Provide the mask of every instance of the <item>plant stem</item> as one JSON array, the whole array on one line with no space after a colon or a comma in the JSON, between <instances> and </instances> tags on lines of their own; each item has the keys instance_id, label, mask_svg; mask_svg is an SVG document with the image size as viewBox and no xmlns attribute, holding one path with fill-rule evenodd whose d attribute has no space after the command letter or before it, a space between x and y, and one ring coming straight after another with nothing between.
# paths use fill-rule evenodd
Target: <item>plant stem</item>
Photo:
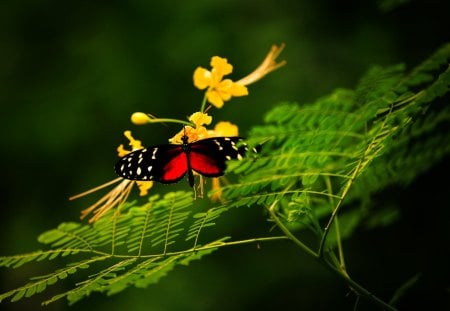
<instances>
[{"instance_id":1,"label":"plant stem","mask_svg":"<svg viewBox=\"0 0 450 311\"><path fill-rule=\"evenodd\" d=\"M338 219L337 215L336 215L334 223L336 235L336 239L339 257L340 266L341 270L346 270L345 260L342 243L340 232L340 228ZM328 193L331 195L333 194L332 183L331 185L330 177L326 175L325 180L325 181L327 188ZM329 196L329 200L331 209L333 210L334 204L334 200L333 196Z\"/></svg>"},{"instance_id":2,"label":"plant stem","mask_svg":"<svg viewBox=\"0 0 450 311\"><path fill-rule=\"evenodd\" d=\"M383 308L383 310L395 311L399 311L394 307L392 306L380 299L362 286L356 282L348 276L347 272L339 269L336 269L332 264L325 260L321 260L327 264L327 266L337 273L340 277L344 279L344 281L348 284L350 288L360 296L365 298L373 302L379 306Z\"/></svg>"},{"instance_id":3,"label":"plant stem","mask_svg":"<svg viewBox=\"0 0 450 311\"><path fill-rule=\"evenodd\" d=\"M207 95L206 97L207 92L206 91L202 101L200 112L203 113L205 112L205 109L207 101Z\"/></svg>"},{"instance_id":4,"label":"plant stem","mask_svg":"<svg viewBox=\"0 0 450 311\"><path fill-rule=\"evenodd\" d=\"M269 208L268 206L267 209L270 214L272 219L283 232L286 236L306 252L315 258L318 258L318 254L316 253L302 242L295 237L291 232L281 221L275 213L273 209L278 202L276 199Z\"/></svg>"},{"instance_id":5,"label":"plant stem","mask_svg":"<svg viewBox=\"0 0 450 311\"><path fill-rule=\"evenodd\" d=\"M322 237L319 248L318 255L322 257L327 236L332 224L336 217L342 205L343 201L351 187L356 177L360 171L362 166L363 161L361 160L360 160L357 166L354 170L352 175L346 184L338 202L337 203L325 228Z\"/></svg>"},{"instance_id":6,"label":"plant stem","mask_svg":"<svg viewBox=\"0 0 450 311\"><path fill-rule=\"evenodd\" d=\"M274 208L279 201L274 201L270 207L267 207L267 209L270 214L272 219L286 236L307 253L312 256L342 278L349 286L352 290L360 296L365 298L380 306L385 310L393 311L397 311L397 309L385 302L380 299L352 279L348 274L344 267L340 264L337 266L332 263L319 254L315 252L295 237L295 236L282 222L279 218L274 211Z\"/></svg>"},{"instance_id":7,"label":"plant stem","mask_svg":"<svg viewBox=\"0 0 450 311\"><path fill-rule=\"evenodd\" d=\"M159 118L155 119L151 119L148 123L173 123L185 125L192 125L192 123L187 121L175 119L169 118Z\"/></svg>"}]
</instances>

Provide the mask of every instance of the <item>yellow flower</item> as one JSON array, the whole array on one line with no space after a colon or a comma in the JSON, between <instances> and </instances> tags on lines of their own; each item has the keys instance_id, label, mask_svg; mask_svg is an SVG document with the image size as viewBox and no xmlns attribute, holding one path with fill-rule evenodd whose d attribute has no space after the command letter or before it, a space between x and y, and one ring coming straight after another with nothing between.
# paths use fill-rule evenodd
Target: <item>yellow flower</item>
<instances>
[{"instance_id":1,"label":"yellow flower","mask_svg":"<svg viewBox=\"0 0 450 311\"><path fill-rule=\"evenodd\" d=\"M139 195L142 196L146 196L148 194L148 190L153 186L153 182L151 181L135 181L138 187L140 192Z\"/></svg>"},{"instance_id":2,"label":"yellow flower","mask_svg":"<svg viewBox=\"0 0 450 311\"><path fill-rule=\"evenodd\" d=\"M190 121L194 124L196 128L199 127L206 125L210 125L212 121L212 117L210 116L206 113L198 112L196 112L192 114L188 119Z\"/></svg>"},{"instance_id":3,"label":"yellow flower","mask_svg":"<svg viewBox=\"0 0 450 311\"><path fill-rule=\"evenodd\" d=\"M213 56L210 64L212 68L211 71L199 66L194 72L193 81L194 79L194 85L201 90L208 88L206 92L206 96L209 102L217 108L221 108L226 100L227 101L233 96L241 96L248 95L248 91L246 87L229 79L223 80L223 77L231 73L233 69L232 65L228 63L227 59L216 56Z\"/></svg>"},{"instance_id":4,"label":"yellow flower","mask_svg":"<svg viewBox=\"0 0 450 311\"><path fill-rule=\"evenodd\" d=\"M144 196L148 194L148 190L153 186L153 181L136 181L124 179L120 177L99 186L77 195L70 197L69 200L74 200L119 182L119 184L95 203L82 211L80 218L83 219L89 214L93 212L94 216L89 219L89 223L95 222L107 212L116 206L119 208L127 199L134 184L136 184L140 191L140 196ZM117 149L119 157L121 157L133 151L143 148L141 143L142 142L133 138L130 131L125 131L124 134L126 138L131 142L129 144L132 148L132 150L126 150L122 144Z\"/></svg>"},{"instance_id":5,"label":"yellow flower","mask_svg":"<svg viewBox=\"0 0 450 311\"><path fill-rule=\"evenodd\" d=\"M125 130L124 135L129 141L129 144L132 148L132 150L126 150L122 144L118 146L117 150L119 158L120 157L122 157L131 152L136 150L143 149L143 147L141 141L139 140L134 139L131 134L131 131L126 131Z\"/></svg>"},{"instance_id":6,"label":"yellow flower","mask_svg":"<svg viewBox=\"0 0 450 311\"><path fill-rule=\"evenodd\" d=\"M136 112L131 115L131 122L136 125L143 125L148 123L152 123L153 119L148 114L141 112Z\"/></svg>"},{"instance_id":7,"label":"yellow flower","mask_svg":"<svg viewBox=\"0 0 450 311\"><path fill-rule=\"evenodd\" d=\"M208 132L204 125L209 125L212 121L212 117L205 113L199 112L195 112L187 119L194 124L194 127L190 126L184 126L182 130L181 130L168 141L175 144L180 144L183 142L182 139L183 136L187 136L189 142L197 141L198 140L208 138Z\"/></svg>"},{"instance_id":8,"label":"yellow flower","mask_svg":"<svg viewBox=\"0 0 450 311\"><path fill-rule=\"evenodd\" d=\"M182 130L181 130L171 138L169 140L170 143L177 144L182 144L183 142L182 138L183 136L187 136L188 138L188 142L198 141L196 140L204 139L208 137L208 132L206 128L202 126L197 128L196 126L196 128L189 126L184 126Z\"/></svg>"},{"instance_id":9,"label":"yellow flower","mask_svg":"<svg viewBox=\"0 0 450 311\"><path fill-rule=\"evenodd\" d=\"M194 72L193 81L194 79L194 85L201 90L206 89L206 97L209 103L220 109L224 104L224 102L229 100L234 96L240 96L249 95L246 86L257 81L265 76L269 73L285 65L287 61L276 62L276 59L280 54L286 45L282 44L279 46L273 45L263 61L254 71L245 77L235 82L229 79L223 79L224 76L230 74L234 67L228 63L227 59L216 56L212 57L210 64L212 68L210 71L202 67L198 67Z\"/></svg>"},{"instance_id":10,"label":"yellow flower","mask_svg":"<svg viewBox=\"0 0 450 311\"><path fill-rule=\"evenodd\" d=\"M205 126L210 125L212 121L212 117L205 113L199 112L195 112L187 119L194 124L194 127L190 126L184 126L179 132L169 139L169 142L176 144L182 144L182 137L187 136L189 142L193 142L202 139L213 137L238 136L238 127L235 125L227 121L221 121L216 124L213 130L207 130Z\"/></svg>"}]
</instances>

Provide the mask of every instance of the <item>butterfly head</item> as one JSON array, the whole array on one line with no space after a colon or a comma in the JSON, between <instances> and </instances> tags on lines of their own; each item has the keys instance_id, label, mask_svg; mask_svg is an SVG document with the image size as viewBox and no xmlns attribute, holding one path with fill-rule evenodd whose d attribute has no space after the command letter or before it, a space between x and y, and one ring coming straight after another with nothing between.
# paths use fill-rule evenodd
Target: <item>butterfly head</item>
<instances>
[{"instance_id":1,"label":"butterfly head","mask_svg":"<svg viewBox=\"0 0 450 311\"><path fill-rule=\"evenodd\" d=\"M188 136L186 134L181 137L181 138L183 145L187 145L188 144L188 140L189 140Z\"/></svg>"}]
</instances>

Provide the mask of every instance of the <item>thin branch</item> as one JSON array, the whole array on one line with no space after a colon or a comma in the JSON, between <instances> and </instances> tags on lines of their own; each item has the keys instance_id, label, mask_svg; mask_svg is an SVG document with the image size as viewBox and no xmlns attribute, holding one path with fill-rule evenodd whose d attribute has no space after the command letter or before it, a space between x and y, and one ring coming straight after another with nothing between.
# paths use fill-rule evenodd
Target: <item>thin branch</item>
<instances>
[{"instance_id":1,"label":"thin branch","mask_svg":"<svg viewBox=\"0 0 450 311\"><path fill-rule=\"evenodd\" d=\"M226 242L220 240L212 242L203 246L198 247L194 247L181 251L168 252L164 253L147 255L128 255L114 254L112 258L143 258L141 259L164 257L168 257L176 255L185 254L206 250L211 249L224 247L231 246L249 244L263 242L282 240L288 240L289 238L285 236L271 236L273 237L268 237L254 238L250 239Z\"/></svg>"},{"instance_id":2,"label":"thin branch","mask_svg":"<svg viewBox=\"0 0 450 311\"><path fill-rule=\"evenodd\" d=\"M351 177L346 183L341 196L334 209L324 230L324 231L320 244L318 254L321 258L323 256L323 252L326 240L328 234L332 224L336 217L342 205L343 201L347 194L353 184L353 182L356 177L360 171L360 169L362 165L362 159L358 164L353 173Z\"/></svg>"},{"instance_id":3,"label":"thin branch","mask_svg":"<svg viewBox=\"0 0 450 311\"><path fill-rule=\"evenodd\" d=\"M337 245L339 257L339 262L341 270L345 271L346 270L345 259L343 250L341 237L340 232L340 228L338 218L336 215L334 223L336 238ZM333 194L333 190L331 182L329 177L326 177L325 180L326 186L329 193L329 194ZM332 196L329 196L330 207L333 208L334 204L334 200Z\"/></svg>"},{"instance_id":4,"label":"thin branch","mask_svg":"<svg viewBox=\"0 0 450 311\"><path fill-rule=\"evenodd\" d=\"M318 254L316 253L310 248L302 242L295 237L291 232L281 221L274 211L274 208L278 202L279 201L275 200L270 207L266 207L271 217L277 225L283 232L286 236L302 249L307 253L316 258L318 257Z\"/></svg>"}]
</instances>

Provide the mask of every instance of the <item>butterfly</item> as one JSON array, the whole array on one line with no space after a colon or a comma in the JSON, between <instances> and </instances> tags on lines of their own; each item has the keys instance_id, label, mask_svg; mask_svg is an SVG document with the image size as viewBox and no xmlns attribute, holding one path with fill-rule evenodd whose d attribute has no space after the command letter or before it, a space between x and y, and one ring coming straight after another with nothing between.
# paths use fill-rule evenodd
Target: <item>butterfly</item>
<instances>
[{"instance_id":1,"label":"butterfly","mask_svg":"<svg viewBox=\"0 0 450 311\"><path fill-rule=\"evenodd\" d=\"M183 178L187 172L189 185L193 188L194 182L194 171L197 173L207 177L218 177L223 175L226 168L226 161L233 159L242 159L248 148L241 137L216 137L199 140L189 143L186 134L182 138L182 144L166 144L158 145L137 150L130 153L121 158L115 165L115 171L117 175L126 179L145 181L155 181L168 184L177 182ZM259 152L255 147L253 152Z\"/></svg>"}]
</instances>

